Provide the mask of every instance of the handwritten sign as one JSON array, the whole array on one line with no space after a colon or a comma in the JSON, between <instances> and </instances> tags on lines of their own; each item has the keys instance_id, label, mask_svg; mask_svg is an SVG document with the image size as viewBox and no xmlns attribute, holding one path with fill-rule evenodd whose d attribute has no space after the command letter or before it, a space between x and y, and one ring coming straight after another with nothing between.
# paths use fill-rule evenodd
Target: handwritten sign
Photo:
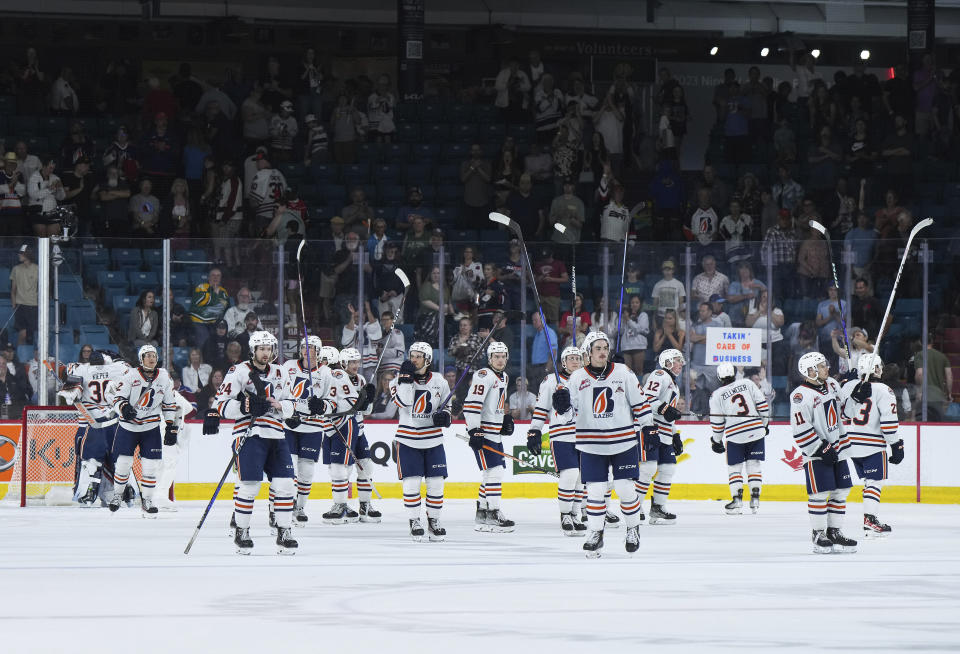
<instances>
[{"instance_id":1,"label":"handwritten sign","mask_svg":"<svg viewBox=\"0 0 960 654\"><path fill-rule=\"evenodd\" d=\"M761 366L761 330L752 328L722 327L708 327L706 334L706 350L704 364L709 365L718 365L722 363L730 363L736 366Z\"/></svg>"}]
</instances>

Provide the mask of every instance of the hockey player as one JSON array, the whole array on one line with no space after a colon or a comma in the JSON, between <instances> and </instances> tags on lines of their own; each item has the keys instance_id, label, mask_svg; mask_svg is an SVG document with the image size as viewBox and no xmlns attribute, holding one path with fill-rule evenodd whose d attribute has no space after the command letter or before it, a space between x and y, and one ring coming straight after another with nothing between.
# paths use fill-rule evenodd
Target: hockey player
<instances>
[{"instance_id":1,"label":"hockey player","mask_svg":"<svg viewBox=\"0 0 960 654\"><path fill-rule=\"evenodd\" d=\"M505 465L504 456L482 449L484 445L498 450L502 449L502 436L513 435L514 423L512 416L505 411L507 390L509 381L505 371L509 355L507 345L498 341L491 341L487 348L488 366L474 373L463 407L463 414L467 426L470 447L474 450L477 463L482 473L475 518L475 530L486 532L513 532L516 523L506 518L500 508L501 486Z\"/></svg>"},{"instance_id":2,"label":"hockey player","mask_svg":"<svg viewBox=\"0 0 960 654\"><path fill-rule=\"evenodd\" d=\"M742 510L743 488L743 468L746 467L747 482L750 493L749 507L753 513L758 513L762 478L761 466L765 456L765 436L768 432L769 406L765 397L757 385L749 379L736 380L734 366L728 362L717 365L717 376L721 386L711 394L709 405L711 426L713 431L711 443L714 452L727 455L728 477L732 500L723 507L727 514L740 514ZM726 448L722 441L726 436Z\"/></svg>"},{"instance_id":3,"label":"hockey player","mask_svg":"<svg viewBox=\"0 0 960 654\"><path fill-rule=\"evenodd\" d=\"M339 352L335 347L329 346L322 346L320 349L320 359L321 363L329 367L330 371L332 371L340 368Z\"/></svg>"},{"instance_id":4,"label":"hockey player","mask_svg":"<svg viewBox=\"0 0 960 654\"><path fill-rule=\"evenodd\" d=\"M527 447L532 454L539 455L542 447L542 431L548 419L550 444L555 470L559 473L558 498L562 534L569 536L581 536L587 527L579 520L578 499L581 487L580 476L580 458L576 446L576 433L575 416L570 408L563 416L555 411L552 404L553 395L557 388L557 376L547 376L541 384L527 435ZM571 374L582 367L582 356L579 348L571 346L564 349L560 358L559 377L561 385L565 385Z\"/></svg>"},{"instance_id":5,"label":"hockey player","mask_svg":"<svg viewBox=\"0 0 960 654\"><path fill-rule=\"evenodd\" d=\"M328 465L334 505L322 517L326 524L342 524L348 522L380 522L382 514L372 506L371 501L373 464L371 460L367 440L363 432L362 413L368 412L375 390L359 373L362 358L360 352L354 348L345 348L338 354L342 369L332 370L331 375L331 384L328 397L334 404L333 412L345 414L329 420L322 448L323 464ZM347 505L347 496L350 484L350 467L357 463L357 488L359 500L359 514Z\"/></svg>"},{"instance_id":6,"label":"hockey player","mask_svg":"<svg viewBox=\"0 0 960 654\"><path fill-rule=\"evenodd\" d=\"M805 381L791 393L791 424L795 442L804 455L809 514L812 526L813 552L818 553L843 552L856 552L857 541L844 537L840 529L851 484L851 478L847 460L850 456L850 443L841 421L841 409L838 398L839 385L827 376L829 371L827 360L821 353L814 351L802 355L798 361L798 369Z\"/></svg>"},{"instance_id":7,"label":"hockey player","mask_svg":"<svg viewBox=\"0 0 960 654\"><path fill-rule=\"evenodd\" d=\"M170 491L175 478L177 466L181 451L187 449L185 438L186 433L182 428L186 417L195 411L195 407L175 388L172 392L177 408L174 412L174 420L175 430L169 430L165 433L163 442L161 472L153 495L154 503L160 511L177 511L176 505L170 496Z\"/></svg>"},{"instance_id":8,"label":"hockey player","mask_svg":"<svg viewBox=\"0 0 960 654\"><path fill-rule=\"evenodd\" d=\"M76 437L76 455L79 466L73 500L90 507L96 503L102 478L108 443L112 441L118 418L107 398L107 392L110 382L119 379L127 367L122 363L114 363L111 358L95 350L90 356L88 362L72 364L67 371L64 387L57 393L69 404L80 404L79 421Z\"/></svg>"},{"instance_id":9,"label":"hockey player","mask_svg":"<svg viewBox=\"0 0 960 654\"><path fill-rule=\"evenodd\" d=\"M625 542L626 551L631 554L639 549L639 532L641 501L635 490L639 459L637 447L640 428L639 419L643 398L636 375L623 364L609 362L609 339L603 331L593 331L585 337L582 350L585 354L585 366L571 373L566 383L553 394L553 410L562 416L572 409L575 413L576 447L580 454L580 475L587 488L588 532L583 547L589 558L598 558L603 545L603 533L607 508L605 498L609 474L612 468L615 487L627 528Z\"/></svg>"},{"instance_id":10,"label":"hockey player","mask_svg":"<svg viewBox=\"0 0 960 654\"><path fill-rule=\"evenodd\" d=\"M333 381L330 368L321 361L322 340L318 337L311 335L300 342L299 359L287 361L284 366L290 385L291 396L296 400L295 415L285 421L285 435L296 472L295 483L297 491L293 524L302 526L308 522L305 506L311 491L316 465L321 453L326 421L321 416L312 414L309 405L310 397L327 398ZM329 401L327 408L332 408L334 403Z\"/></svg>"},{"instance_id":11,"label":"hockey player","mask_svg":"<svg viewBox=\"0 0 960 654\"><path fill-rule=\"evenodd\" d=\"M683 451L683 443L675 428L675 423L682 415L676 407L679 397L679 390L676 382L685 364L683 354L677 349L667 349L660 353L658 361L660 367L650 374L644 387L645 403L640 415L644 426L638 480L636 491L641 498L645 497L655 473L654 491L650 511L650 524L673 524L677 517L666 510L665 503L668 497L676 467L676 459Z\"/></svg>"},{"instance_id":12,"label":"hockey player","mask_svg":"<svg viewBox=\"0 0 960 654\"><path fill-rule=\"evenodd\" d=\"M283 421L294 414L296 401L290 397L288 378L283 368L273 362L277 354L277 339L268 331L256 331L250 337L250 359L233 366L228 372L218 391L214 406L204 419L203 434L217 433L220 417L235 420L233 433L235 437L233 448L237 448L243 435L247 436L237 454L237 465L239 490L236 495L235 506L236 525L234 540L238 554L249 555L253 548L249 528L254 502L265 473L270 477L275 494L278 554L295 554L299 544L293 539L291 526L294 503L294 470L283 428ZM310 413L323 414L328 404L323 398L313 397L308 399Z\"/></svg>"},{"instance_id":13,"label":"hockey player","mask_svg":"<svg viewBox=\"0 0 960 654\"><path fill-rule=\"evenodd\" d=\"M117 512L123 499L124 491L132 471L134 451L139 445L142 464L142 486L141 506L145 517L156 517L158 510L153 501L153 496L162 457L162 441L177 435L178 427L175 421L178 406L174 397L173 384L166 370L158 367L158 355L155 346L147 344L138 350L138 367L126 370L119 379L110 384L107 392L120 418L112 448L114 475L114 491L108 505L111 512ZM164 435L160 434L161 418L165 424Z\"/></svg>"},{"instance_id":14,"label":"hockey player","mask_svg":"<svg viewBox=\"0 0 960 654\"><path fill-rule=\"evenodd\" d=\"M446 530L440 524L439 519L443 504L444 486L447 470L442 428L451 426L451 414L448 408L437 410L450 388L443 377L430 371L433 350L427 342L414 342L409 349L409 358L401 363L399 374L390 384L393 400L399 408L399 422L394 443L394 457L397 463L398 478L402 481L404 504L408 513L411 538L419 542L424 534L421 518L421 480L425 480L427 492L426 505L428 540L436 542L445 540Z\"/></svg>"},{"instance_id":15,"label":"hockey player","mask_svg":"<svg viewBox=\"0 0 960 654\"><path fill-rule=\"evenodd\" d=\"M888 386L880 381L883 369L879 355L862 354L858 362L859 379L867 380L862 384L857 380L849 381L842 386L840 392L842 411L850 444L850 460L864 484L863 496L864 514L863 528L865 537L885 536L892 531L891 527L879 521L877 515L882 487L887 474L886 446L891 445L890 463L899 465L904 455L904 442L897 436L899 426L896 397Z\"/></svg>"}]
</instances>

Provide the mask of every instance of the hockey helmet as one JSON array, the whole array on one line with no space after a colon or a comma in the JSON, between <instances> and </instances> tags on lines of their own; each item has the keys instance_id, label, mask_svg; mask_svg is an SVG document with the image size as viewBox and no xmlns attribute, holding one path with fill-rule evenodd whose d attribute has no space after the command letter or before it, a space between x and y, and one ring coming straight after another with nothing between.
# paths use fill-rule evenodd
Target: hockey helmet
<instances>
[{"instance_id":1,"label":"hockey helmet","mask_svg":"<svg viewBox=\"0 0 960 654\"><path fill-rule=\"evenodd\" d=\"M251 333L249 340L249 348L252 359L258 347L267 347L271 348L271 356L269 361L273 361L277 355L277 340L275 336L269 332L264 330L259 330Z\"/></svg>"},{"instance_id":2,"label":"hockey helmet","mask_svg":"<svg viewBox=\"0 0 960 654\"><path fill-rule=\"evenodd\" d=\"M661 368L667 370L672 370L673 366L676 361L679 361L680 365L682 366L686 364L683 354L678 350L674 348L669 348L660 353L658 357L658 363Z\"/></svg>"},{"instance_id":3,"label":"hockey helmet","mask_svg":"<svg viewBox=\"0 0 960 654\"><path fill-rule=\"evenodd\" d=\"M581 348L581 356L588 359L594 342L605 341L608 345L610 344L609 339L603 331L590 331L584 338Z\"/></svg>"},{"instance_id":4,"label":"hockey helmet","mask_svg":"<svg viewBox=\"0 0 960 654\"><path fill-rule=\"evenodd\" d=\"M818 368L820 364L829 365L825 356L819 352L813 351L805 354L800 357L797 364L798 370L805 379L819 380L819 375ZM809 373L813 371L812 375Z\"/></svg>"},{"instance_id":5,"label":"hockey helmet","mask_svg":"<svg viewBox=\"0 0 960 654\"><path fill-rule=\"evenodd\" d=\"M883 371L883 363L879 354L869 353L864 353L859 357L857 365L858 377L869 379L871 375L881 378Z\"/></svg>"},{"instance_id":6,"label":"hockey helmet","mask_svg":"<svg viewBox=\"0 0 960 654\"><path fill-rule=\"evenodd\" d=\"M320 360L324 362L329 366L336 366L339 362L339 352L335 347L329 346L322 346L320 349Z\"/></svg>"},{"instance_id":7,"label":"hockey helmet","mask_svg":"<svg viewBox=\"0 0 960 654\"><path fill-rule=\"evenodd\" d=\"M723 362L718 365L716 373L718 380L722 381L722 380L730 378L734 378L736 374L734 367L731 363L727 362Z\"/></svg>"},{"instance_id":8,"label":"hockey helmet","mask_svg":"<svg viewBox=\"0 0 960 654\"><path fill-rule=\"evenodd\" d=\"M491 341L487 348L487 357L489 361L493 354L503 354L507 356L507 359L509 359L509 351L507 346L505 343L498 341Z\"/></svg>"},{"instance_id":9,"label":"hockey helmet","mask_svg":"<svg viewBox=\"0 0 960 654\"><path fill-rule=\"evenodd\" d=\"M102 352L95 350L89 355L88 364L95 366L99 366L106 365L106 359Z\"/></svg>"},{"instance_id":10,"label":"hockey helmet","mask_svg":"<svg viewBox=\"0 0 960 654\"><path fill-rule=\"evenodd\" d=\"M577 357L582 363L582 354L580 349L574 346L568 346L562 351L560 359L561 367L569 371L567 364L567 358L573 356Z\"/></svg>"},{"instance_id":11,"label":"hockey helmet","mask_svg":"<svg viewBox=\"0 0 960 654\"><path fill-rule=\"evenodd\" d=\"M308 346L313 350L313 354L309 363L316 366L319 363L320 351L323 346L322 341L319 336L310 335L305 339L301 339L299 346L299 350L302 352Z\"/></svg>"},{"instance_id":12,"label":"hockey helmet","mask_svg":"<svg viewBox=\"0 0 960 654\"><path fill-rule=\"evenodd\" d=\"M142 367L143 363L144 356L148 354L152 354L159 359L158 352L155 346L151 344L145 344L139 348L138 355L138 362Z\"/></svg>"},{"instance_id":13,"label":"hockey helmet","mask_svg":"<svg viewBox=\"0 0 960 654\"><path fill-rule=\"evenodd\" d=\"M425 365L429 366L432 362L433 358L433 350L429 343L418 341L412 344L409 349L409 357L415 352L422 354L424 358Z\"/></svg>"},{"instance_id":14,"label":"hockey helmet","mask_svg":"<svg viewBox=\"0 0 960 654\"><path fill-rule=\"evenodd\" d=\"M345 348L339 352L339 360L341 364L345 366L347 364L354 361L360 362L362 359L361 353L355 348Z\"/></svg>"}]
</instances>

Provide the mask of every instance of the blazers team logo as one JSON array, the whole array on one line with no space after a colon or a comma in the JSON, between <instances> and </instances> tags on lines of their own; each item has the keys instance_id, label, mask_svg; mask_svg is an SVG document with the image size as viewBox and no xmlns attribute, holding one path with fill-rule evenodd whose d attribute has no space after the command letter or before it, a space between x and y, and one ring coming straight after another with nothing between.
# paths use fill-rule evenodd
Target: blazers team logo
<instances>
[{"instance_id":1,"label":"blazers team logo","mask_svg":"<svg viewBox=\"0 0 960 654\"><path fill-rule=\"evenodd\" d=\"M422 415L430 413L433 413L433 409L431 399L431 394L429 390L416 390L412 410L413 414Z\"/></svg>"},{"instance_id":2,"label":"blazers team logo","mask_svg":"<svg viewBox=\"0 0 960 654\"><path fill-rule=\"evenodd\" d=\"M593 412L596 417L606 415L613 412L614 408L613 390L608 387L593 388Z\"/></svg>"}]
</instances>

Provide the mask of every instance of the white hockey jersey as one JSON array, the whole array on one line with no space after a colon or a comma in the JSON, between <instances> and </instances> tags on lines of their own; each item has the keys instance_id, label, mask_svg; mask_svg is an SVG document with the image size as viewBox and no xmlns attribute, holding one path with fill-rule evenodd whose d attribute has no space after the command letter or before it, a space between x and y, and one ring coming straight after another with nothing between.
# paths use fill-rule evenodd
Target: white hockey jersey
<instances>
[{"instance_id":1,"label":"white hockey jersey","mask_svg":"<svg viewBox=\"0 0 960 654\"><path fill-rule=\"evenodd\" d=\"M399 384L396 377L391 381L390 388L393 400L399 410L399 422L395 440L408 446L419 449L426 449L442 444L443 431L441 427L434 426L432 417L449 391L449 385L443 377L431 371L421 383L415 376L413 384Z\"/></svg>"},{"instance_id":2,"label":"white hockey jersey","mask_svg":"<svg viewBox=\"0 0 960 654\"><path fill-rule=\"evenodd\" d=\"M479 370L472 377L470 388L464 401L463 412L468 431L479 428L483 430L483 437L499 444L502 440L500 432L506 410L507 394L509 379L505 372L499 374L487 367Z\"/></svg>"},{"instance_id":3,"label":"white hockey jersey","mask_svg":"<svg viewBox=\"0 0 960 654\"><path fill-rule=\"evenodd\" d=\"M334 413L340 413L348 411L354 406L359 396L359 391L367 384L361 373L351 377L347 372L341 369L331 370L330 390L327 397L335 403ZM327 423L342 429L351 416L340 416ZM369 414L372 410L372 397L371 402L362 413L354 414L360 426L361 434L363 429L363 415ZM335 432L331 431L333 436L336 436Z\"/></svg>"},{"instance_id":4,"label":"white hockey jersey","mask_svg":"<svg viewBox=\"0 0 960 654\"><path fill-rule=\"evenodd\" d=\"M647 382L643 385L644 405L640 411L640 418L642 426L656 426L662 444L672 444L673 436L675 432L675 424L664 419L660 412L662 405L668 405L676 408L679 398L679 389L671 373L663 369L656 369L648 377Z\"/></svg>"},{"instance_id":5,"label":"white hockey jersey","mask_svg":"<svg viewBox=\"0 0 960 654\"><path fill-rule=\"evenodd\" d=\"M566 442L576 442L576 433L575 414L572 407L564 414L557 413L552 406L553 393L558 389L557 376L549 375L541 382L530 425L530 429L543 430L545 423L549 422L549 437L551 441ZM560 385L567 386L569 377L560 373Z\"/></svg>"},{"instance_id":6,"label":"white hockey jersey","mask_svg":"<svg viewBox=\"0 0 960 654\"><path fill-rule=\"evenodd\" d=\"M333 380L330 368L324 364L308 372L303 366L300 360L295 359L287 361L283 364L289 385L290 396L295 402L295 411L301 419L301 423L291 430L300 433L315 433L326 428L327 422L324 418L317 416L311 416L308 404L311 396L324 398L328 396ZM312 377L312 387L309 383Z\"/></svg>"},{"instance_id":7,"label":"white hockey jersey","mask_svg":"<svg viewBox=\"0 0 960 654\"><path fill-rule=\"evenodd\" d=\"M578 450L592 454L611 455L624 451L637 444L637 433L640 428L640 413L645 401L635 374L623 364L612 363L606 376L598 377L586 367L578 369L569 378L566 383L570 390L572 409L575 413L576 445Z\"/></svg>"},{"instance_id":8,"label":"white hockey jersey","mask_svg":"<svg viewBox=\"0 0 960 654\"><path fill-rule=\"evenodd\" d=\"M120 377L108 386L108 396L118 414L120 404L125 400L138 412L134 420L119 419L120 425L129 432L148 431L161 426L161 416L164 422L171 422L175 420L179 406L174 394L172 381L164 368L157 368L152 381L146 378L139 367L127 369Z\"/></svg>"},{"instance_id":9,"label":"white hockey jersey","mask_svg":"<svg viewBox=\"0 0 960 654\"><path fill-rule=\"evenodd\" d=\"M840 392L841 413L849 442L851 457L865 457L885 449L887 445L897 442L899 423L896 398L890 387L881 382L871 382L871 397L861 404L852 399L851 394L860 380L851 380L842 386Z\"/></svg>"},{"instance_id":10,"label":"white hockey jersey","mask_svg":"<svg viewBox=\"0 0 960 654\"><path fill-rule=\"evenodd\" d=\"M114 410L112 402L108 398L108 392L111 382L118 381L129 367L126 363L119 361L101 366L96 366L86 363L75 363L70 365L67 370L67 375L78 377L82 380L79 387L71 395L74 399L66 396L71 389L65 389L59 393L71 403L79 401L94 422L90 427L99 428L105 428L116 424L118 417ZM83 426L88 424L86 416L80 412L79 417L79 424Z\"/></svg>"},{"instance_id":11,"label":"white hockey jersey","mask_svg":"<svg viewBox=\"0 0 960 654\"><path fill-rule=\"evenodd\" d=\"M279 170L267 168L256 172L253 178L250 190L250 201L259 217L272 220L275 211L278 204L283 198L288 188L284 175Z\"/></svg>"},{"instance_id":12,"label":"white hockey jersey","mask_svg":"<svg viewBox=\"0 0 960 654\"><path fill-rule=\"evenodd\" d=\"M822 386L815 386L805 382L791 392L791 424L795 442L807 460L814 458L813 454L819 449L824 439L835 446L840 460L850 458L850 445L841 418L841 409L838 395L839 385L831 378Z\"/></svg>"},{"instance_id":13,"label":"white hockey jersey","mask_svg":"<svg viewBox=\"0 0 960 654\"><path fill-rule=\"evenodd\" d=\"M283 420L293 415L296 403L289 393L289 382L285 371L279 364L270 363L264 371L255 370L262 380L265 396L277 399L281 407L280 411L271 407L265 414L256 418L249 435L266 439L284 439L284 429ZM251 416L243 414L241 404L237 397L241 391L248 394L258 394L257 388L250 379L251 372L254 368L250 362L246 361L231 367L219 389L214 406L222 417L235 420L233 434L237 437L243 435L251 423Z\"/></svg>"},{"instance_id":14,"label":"white hockey jersey","mask_svg":"<svg viewBox=\"0 0 960 654\"><path fill-rule=\"evenodd\" d=\"M756 384L751 379L741 379L721 387L712 393L709 402L711 427L713 432L712 440L721 443L724 437L730 442L742 444L752 442L764 437L769 420L769 406L765 396Z\"/></svg>"}]
</instances>

